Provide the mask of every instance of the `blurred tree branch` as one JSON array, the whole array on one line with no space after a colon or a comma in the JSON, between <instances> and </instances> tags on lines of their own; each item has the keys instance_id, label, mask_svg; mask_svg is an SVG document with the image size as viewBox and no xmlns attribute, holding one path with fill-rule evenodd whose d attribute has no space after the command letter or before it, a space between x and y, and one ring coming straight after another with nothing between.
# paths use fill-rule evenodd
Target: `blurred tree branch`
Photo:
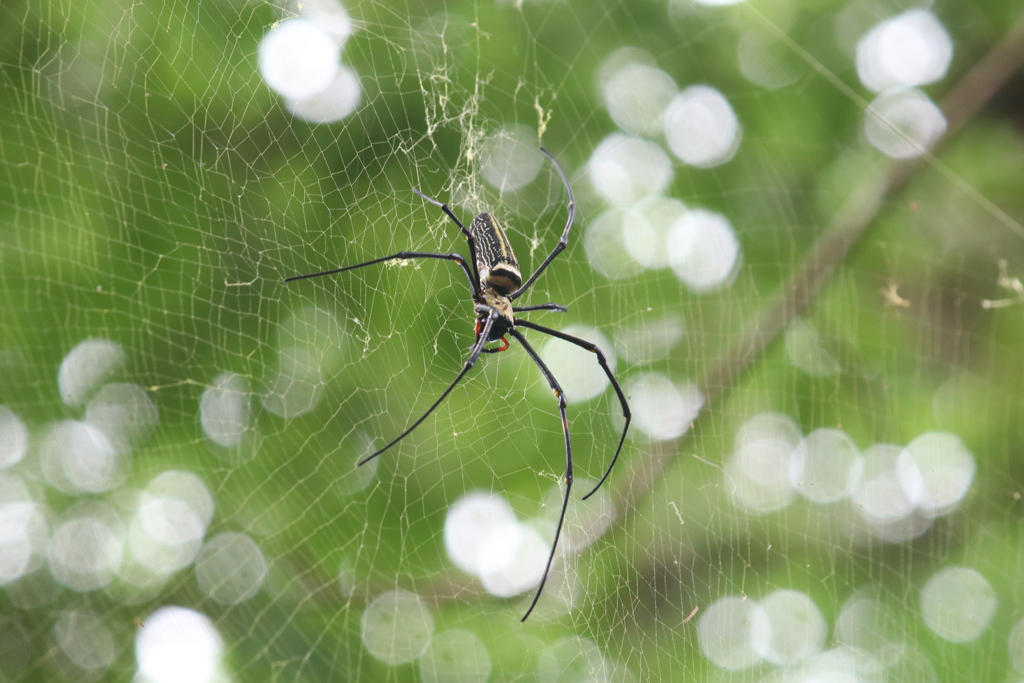
<instances>
[{"instance_id":1,"label":"blurred tree branch","mask_svg":"<svg viewBox=\"0 0 1024 683\"><path fill-rule=\"evenodd\" d=\"M749 367L762 356L765 350L810 303L838 266L861 240L889 198L903 187L917 170L923 167L936 169L990 211L1002 225L1019 236L1024 237L1024 228L957 177L931 151L913 159L888 161L877 175L854 189L793 273L750 319L734 343L708 364L709 370L699 384L706 400L702 414L729 391ZM948 126L940 146L971 121L1024 63L1024 17L1022 13L1003 38L988 51L958 82L940 104ZM653 452L650 457L633 459L627 476L621 477L615 494L617 515L646 497L667 468L676 461L683 448L673 448L660 457Z\"/></svg>"}]
</instances>

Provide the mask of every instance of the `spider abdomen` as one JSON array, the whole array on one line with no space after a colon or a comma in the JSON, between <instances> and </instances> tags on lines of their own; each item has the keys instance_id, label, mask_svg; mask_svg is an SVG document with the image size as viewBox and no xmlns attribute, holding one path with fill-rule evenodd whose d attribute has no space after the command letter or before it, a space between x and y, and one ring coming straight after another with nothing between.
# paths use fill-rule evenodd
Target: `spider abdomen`
<instances>
[{"instance_id":1,"label":"spider abdomen","mask_svg":"<svg viewBox=\"0 0 1024 683\"><path fill-rule=\"evenodd\" d=\"M523 284L519 264L503 229L495 218L487 212L478 214L471 223L470 230L476 242L476 252L477 268L483 288L493 288L498 294L507 295L517 290Z\"/></svg>"}]
</instances>

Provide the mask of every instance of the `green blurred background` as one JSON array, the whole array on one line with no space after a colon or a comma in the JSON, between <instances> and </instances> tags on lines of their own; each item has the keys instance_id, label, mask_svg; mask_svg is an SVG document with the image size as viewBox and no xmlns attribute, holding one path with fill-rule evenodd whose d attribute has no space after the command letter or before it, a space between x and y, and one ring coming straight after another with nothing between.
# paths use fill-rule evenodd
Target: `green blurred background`
<instances>
[{"instance_id":1,"label":"green blurred background","mask_svg":"<svg viewBox=\"0 0 1024 683\"><path fill-rule=\"evenodd\" d=\"M411 591L429 608L436 630L469 630L489 652L491 680L797 680L815 664L759 662L727 671L710 659L697 624L726 595L757 602L783 588L809 595L828 626L822 652L844 645L836 619L857 591L876 590L892 608L892 628L917 661L843 680L1015 680L1024 678L1022 644L1009 634L1024 616L1021 492L1024 487L1024 294L1012 280L1024 276L1024 76L1019 70L876 207L864 200L865 228L836 260L811 251L859 189L891 172L892 163L864 140L864 109L874 95L859 84L852 50L859 35L911 3L777 0L725 7L659 2L348 2L354 28L341 57L359 76L362 104L340 122L316 125L295 118L259 76L258 47L265 34L298 9L264 2L2 2L0 16L0 403L18 416L30 435L26 456L3 471L8 491L19 481L47 521L33 571L8 577L0 590L0 680L131 680L146 619L163 606L179 605L208 616L223 641L222 680L431 680L419 661L391 666L367 650L361 630L367 604L389 590ZM618 358L616 373L624 385L651 371L700 388L709 399L686 436L659 442L634 429L608 487L609 527L565 564L570 581L547 589L536 617L521 625L524 600L493 598L447 559L443 531L447 510L468 491L493 491L550 533L553 488L563 465L561 431L550 392L521 349L485 358L428 422L365 473L353 463L405 427L453 378L472 339L472 314L461 273L444 263L374 268L285 286L283 278L411 249L467 253L458 231L410 188L450 202L464 221L485 208L502 217L526 273L532 271L559 237L565 209L562 185L548 165L524 192L502 193L481 181L479 149L486 137L514 125L531 130L565 167L577 194L578 214L570 244L524 301L566 303L570 312L533 315L550 326L585 325L613 340L670 316L686 330L669 352L647 363ZM744 130L735 159L707 170L675 162L666 195L729 217L743 258L731 282L710 293L694 293L665 268L611 280L590 266L584 236L606 206L588 182L587 160L615 129L597 86L603 59L625 45L641 48L681 87L707 83L726 96ZM765 410L787 415L802 433L842 428L860 450L877 443L907 444L929 430L956 434L977 466L964 500L915 537L895 542L848 533L850 501L821 505L802 498L764 515L734 503L726 467L744 421ZM245 533L266 558L266 575L256 594L228 605L210 597L190 564L143 588L123 578L132 553L103 587L75 591L53 578L46 537L82 504L99 505L127 528L152 478L170 469L195 473L211 492L216 509L205 535ZM82 408L62 401L57 370L71 349L86 339L111 339L126 354L115 379L142 387L160 413L152 434L122 455L123 481L102 491L74 492L55 486L40 453L54 422L83 418ZM1019 2L993 1L933 5L954 46L948 75L922 89L938 103L1008 32L1020 13ZM922 587L946 567L970 567L985 578L998 605L976 638L950 645L922 618ZM599 478L617 441L619 407L610 391L569 408L578 478ZM200 423L200 402L222 373L235 373L252 394L244 438L232 449L213 444ZM832 265L799 317L802 338L777 329L743 338L807 263ZM792 78L774 90L755 85L738 68L737 45L753 34ZM112 654L83 664L66 626L84 612L108 635ZM275 410L265 397L297 387L312 396L308 409ZM813 374L793 359L797 344L834 369ZM792 331L796 301L788 299L781 320ZM572 609L558 612L558 593L572 594ZM574 493L570 524L587 510Z\"/></svg>"}]
</instances>

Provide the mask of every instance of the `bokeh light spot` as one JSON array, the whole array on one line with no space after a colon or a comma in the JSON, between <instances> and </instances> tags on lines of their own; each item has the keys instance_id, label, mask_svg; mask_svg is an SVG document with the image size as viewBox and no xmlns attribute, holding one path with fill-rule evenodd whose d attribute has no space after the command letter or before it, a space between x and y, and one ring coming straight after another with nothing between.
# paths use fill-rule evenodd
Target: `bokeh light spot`
<instances>
[{"instance_id":1,"label":"bokeh light spot","mask_svg":"<svg viewBox=\"0 0 1024 683\"><path fill-rule=\"evenodd\" d=\"M503 497L485 492L471 492L456 501L450 508L446 517L444 531L445 545L449 559L459 568L469 574L476 576L480 576L480 548L488 535L496 528L516 522L516 517L511 507Z\"/></svg>"},{"instance_id":2,"label":"bokeh light spot","mask_svg":"<svg viewBox=\"0 0 1024 683\"><path fill-rule=\"evenodd\" d=\"M863 467L861 455L851 437L843 431L835 429L819 429L806 436L793 453L791 475L794 486L807 498L817 503L832 503L849 495L859 482Z\"/></svg>"},{"instance_id":3,"label":"bokeh light spot","mask_svg":"<svg viewBox=\"0 0 1024 683\"><path fill-rule=\"evenodd\" d=\"M167 606L159 609L144 619L144 626L137 631L135 645L138 673L137 681L148 683L212 683L220 679L219 673L224 646L222 638L209 618L201 613L183 607Z\"/></svg>"},{"instance_id":4,"label":"bokeh light spot","mask_svg":"<svg viewBox=\"0 0 1024 683\"><path fill-rule=\"evenodd\" d=\"M783 666L795 664L819 653L824 645L828 630L824 617L812 600L804 593L793 590L780 590L772 593L761 601L761 607L766 618L763 622L757 621L753 623L767 625L767 629L754 631L754 645L761 657L775 664Z\"/></svg>"},{"instance_id":5,"label":"bokeh light spot","mask_svg":"<svg viewBox=\"0 0 1024 683\"><path fill-rule=\"evenodd\" d=\"M103 503L80 503L69 509L52 534L48 555L50 570L55 580L62 585L76 592L88 592L108 585L121 565L124 547L124 530L115 512Z\"/></svg>"},{"instance_id":6,"label":"bokeh light spot","mask_svg":"<svg viewBox=\"0 0 1024 683\"><path fill-rule=\"evenodd\" d=\"M331 83L323 90L303 98L285 98L285 107L296 117L314 124L329 124L348 117L355 112L362 102L363 89L357 74L353 69L345 65L340 65Z\"/></svg>"},{"instance_id":7,"label":"bokeh light spot","mask_svg":"<svg viewBox=\"0 0 1024 683\"><path fill-rule=\"evenodd\" d=\"M484 139L480 155L480 169L485 181L493 187L503 192L519 190L527 185L536 178L545 160L536 143L537 133L524 126L513 126L502 129Z\"/></svg>"},{"instance_id":8,"label":"bokeh light spot","mask_svg":"<svg viewBox=\"0 0 1024 683\"><path fill-rule=\"evenodd\" d=\"M318 22L307 18L291 18L280 23L262 39L259 49L259 70L268 87L282 96L293 99L307 98L324 91L331 85L340 67L340 42Z\"/></svg>"},{"instance_id":9,"label":"bokeh light spot","mask_svg":"<svg viewBox=\"0 0 1024 683\"><path fill-rule=\"evenodd\" d=\"M704 209L690 209L677 219L671 227L667 241L668 260L677 277L693 291L699 293L715 290L729 283L739 266L741 257L740 246L732 224L724 215Z\"/></svg>"},{"instance_id":10,"label":"bokeh light spot","mask_svg":"<svg viewBox=\"0 0 1024 683\"><path fill-rule=\"evenodd\" d=\"M206 595L219 603L227 605L240 603L253 597L260 589L267 574L268 566L265 556L255 541L245 534L235 533L222 533L207 541L196 560L195 571L200 590Z\"/></svg>"},{"instance_id":11,"label":"bokeh light spot","mask_svg":"<svg viewBox=\"0 0 1024 683\"><path fill-rule=\"evenodd\" d=\"M552 338L548 340L540 350L540 355L549 368L557 368L557 378L563 389L568 404L585 402L601 395L609 385L608 378L597 361L597 355L562 340ZM569 325L561 328L560 332L592 342L600 348L605 355L609 368L614 372L616 365L616 357L611 343L605 335L591 327L580 325Z\"/></svg>"},{"instance_id":12,"label":"bokeh light spot","mask_svg":"<svg viewBox=\"0 0 1024 683\"><path fill-rule=\"evenodd\" d=\"M492 662L486 647L477 635L469 631L458 629L449 629L435 635L426 651L420 659L419 667L422 683L485 683L490 677Z\"/></svg>"},{"instance_id":13,"label":"bokeh light spot","mask_svg":"<svg viewBox=\"0 0 1024 683\"><path fill-rule=\"evenodd\" d=\"M485 537L480 547L478 561L483 586L490 594L502 597L512 597L534 588L541 581L550 549L550 543L544 540L536 530L520 522L513 522L496 527Z\"/></svg>"},{"instance_id":14,"label":"bokeh light spot","mask_svg":"<svg viewBox=\"0 0 1024 683\"><path fill-rule=\"evenodd\" d=\"M113 665L117 652L113 636L103 619L92 611L83 609L63 610L53 629L54 637L63 654L89 679L103 675Z\"/></svg>"},{"instance_id":15,"label":"bokeh light spot","mask_svg":"<svg viewBox=\"0 0 1024 683\"><path fill-rule=\"evenodd\" d=\"M620 134L612 134L603 140L593 152L587 166L590 181L596 192L610 204L620 206L627 206L646 196L663 192L671 182L674 174L670 160L662 148L654 142Z\"/></svg>"},{"instance_id":16,"label":"bokeh light spot","mask_svg":"<svg viewBox=\"0 0 1024 683\"><path fill-rule=\"evenodd\" d=\"M250 428L250 391L248 382L245 377L234 373L222 373L216 377L208 388L203 393L200 400L200 420L203 431L212 441L225 448L234 448L240 445L245 434Z\"/></svg>"},{"instance_id":17,"label":"bokeh light spot","mask_svg":"<svg viewBox=\"0 0 1024 683\"><path fill-rule=\"evenodd\" d=\"M600 84L600 93L611 118L619 128L630 134L652 136L660 132L664 112L679 88L669 74L652 64L640 62L628 62L602 71L605 78Z\"/></svg>"},{"instance_id":18,"label":"bokeh light spot","mask_svg":"<svg viewBox=\"0 0 1024 683\"><path fill-rule=\"evenodd\" d=\"M672 153L688 165L700 168L711 168L729 161L738 150L742 136L742 130L736 115L727 99L716 89L703 85L694 85L686 88L675 97L669 105L664 116L664 130L667 144Z\"/></svg>"},{"instance_id":19,"label":"bokeh light spot","mask_svg":"<svg viewBox=\"0 0 1024 683\"><path fill-rule=\"evenodd\" d=\"M28 445L28 431L23 421L11 410L7 406L0 405L0 469L9 467L21 461L27 451Z\"/></svg>"},{"instance_id":20,"label":"bokeh light spot","mask_svg":"<svg viewBox=\"0 0 1024 683\"><path fill-rule=\"evenodd\" d=\"M869 143L887 156L898 159L918 157L931 148L946 131L946 120L941 110L921 91L914 89L886 91L877 97L866 110L864 122L864 135Z\"/></svg>"},{"instance_id":21,"label":"bokeh light spot","mask_svg":"<svg viewBox=\"0 0 1024 683\"><path fill-rule=\"evenodd\" d=\"M118 343L105 339L87 339L76 346L64 357L58 372L58 384L62 400L69 406L80 405L111 375L123 369L127 362L127 355Z\"/></svg>"},{"instance_id":22,"label":"bokeh light spot","mask_svg":"<svg viewBox=\"0 0 1024 683\"><path fill-rule=\"evenodd\" d=\"M698 641L702 652L714 665L727 670L737 670L747 668L759 662L761 658L755 643L755 633L767 633L770 629L770 625L762 607L754 601L732 596L726 596L717 600L704 611L698 622Z\"/></svg>"},{"instance_id":23,"label":"bokeh light spot","mask_svg":"<svg viewBox=\"0 0 1024 683\"><path fill-rule=\"evenodd\" d=\"M655 373L646 373L629 379L625 393L629 396L633 415L633 423L638 431L657 441L665 441L677 438L687 431L691 422L695 420L704 402L704 397L695 385L689 384L679 387L663 375Z\"/></svg>"},{"instance_id":24,"label":"bokeh light spot","mask_svg":"<svg viewBox=\"0 0 1024 683\"><path fill-rule=\"evenodd\" d=\"M362 616L362 643L370 654L386 664L395 665L407 663L421 657L431 643L434 627L434 621L425 603L415 594L405 591L393 591L382 594L368 605Z\"/></svg>"},{"instance_id":25,"label":"bokeh light spot","mask_svg":"<svg viewBox=\"0 0 1024 683\"><path fill-rule=\"evenodd\" d=\"M953 48L951 39L943 26L930 11L923 9L912 9L878 24L860 38L856 50L856 65L859 78L866 87L875 92L881 92L894 88L919 86L934 82L944 77L951 61Z\"/></svg>"},{"instance_id":26,"label":"bokeh light spot","mask_svg":"<svg viewBox=\"0 0 1024 683\"><path fill-rule=\"evenodd\" d=\"M925 623L937 636L954 643L964 643L977 640L988 626L998 607L998 600L992 587L982 575L973 569L962 567L946 567L931 577L921 590L921 613Z\"/></svg>"}]
</instances>

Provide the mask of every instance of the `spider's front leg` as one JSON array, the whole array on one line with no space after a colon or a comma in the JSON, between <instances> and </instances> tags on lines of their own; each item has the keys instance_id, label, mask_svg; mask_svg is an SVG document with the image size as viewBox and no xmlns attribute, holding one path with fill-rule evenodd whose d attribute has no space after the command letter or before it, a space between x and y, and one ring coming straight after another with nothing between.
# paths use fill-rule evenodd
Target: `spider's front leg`
<instances>
[{"instance_id":1,"label":"spider's front leg","mask_svg":"<svg viewBox=\"0 0 1024 683\"><path fill-rule=\"evenodd\" d=\"M491 310L486 316L483 322L483 328L467 359L464 364L463 368L448 387L420 418L398 436L383 447L358 462L360 466L375 458L395 445L422 423L444 400L461 380L475 364L483 350L484 341L480 337L491 337L493 327L500 319L498 312Z\"/></svg>"}]
</instances>

